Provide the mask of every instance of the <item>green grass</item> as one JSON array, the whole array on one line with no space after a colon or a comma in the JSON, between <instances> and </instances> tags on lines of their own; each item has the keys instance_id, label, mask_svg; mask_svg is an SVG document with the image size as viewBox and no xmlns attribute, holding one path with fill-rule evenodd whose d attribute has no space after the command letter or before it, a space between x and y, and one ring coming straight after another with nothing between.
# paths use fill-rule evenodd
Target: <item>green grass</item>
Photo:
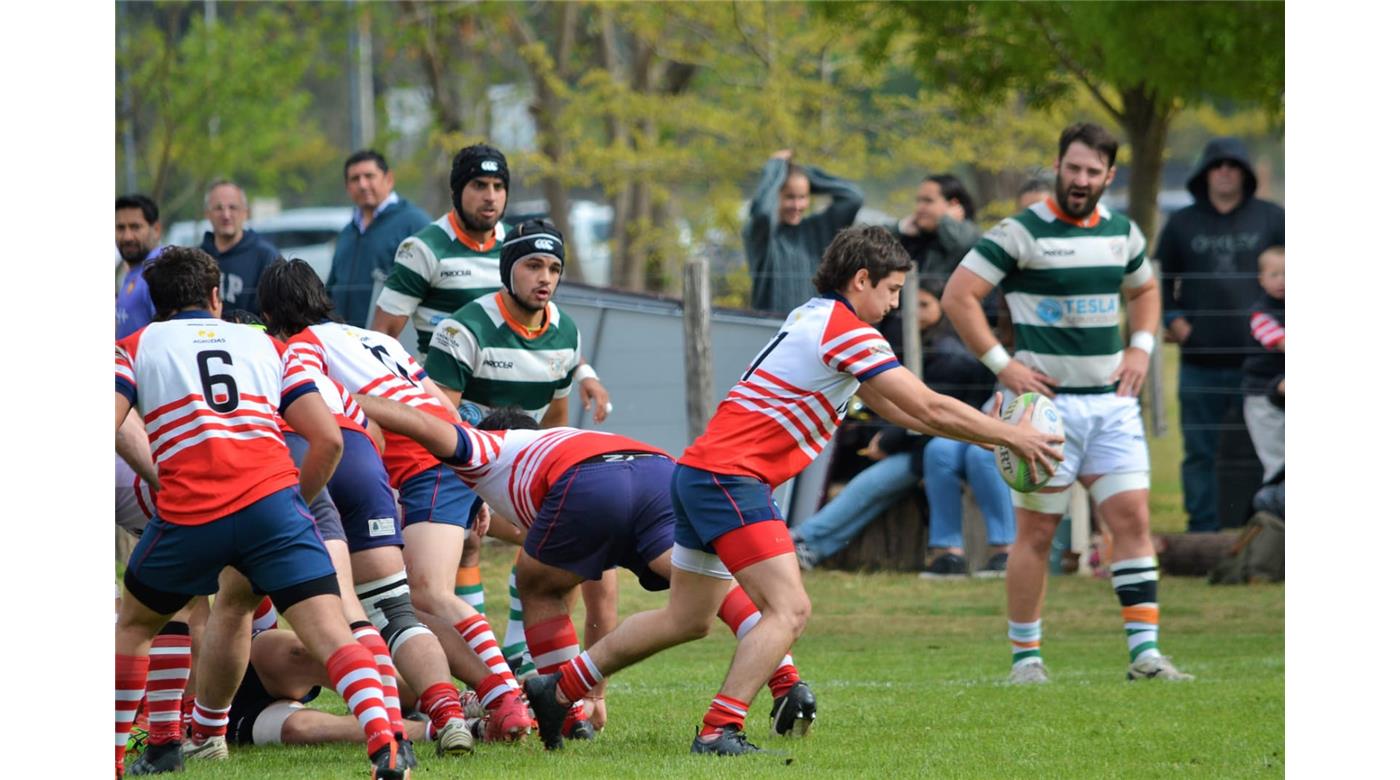
<instances>
[{"instance_id":1,"label":"green grass","mask_svg":"<svg viewBox=\"0 0 1400 780\"><path fill-rule=\"evenodd\" d=\"M1179 350L1173 346L1164 347L1162 384L1165 404L1166 432L1162 437L1152 437L1150 421L1144 413L1144 422L1148 427L1149 452L1152 469L1149 508L1153 532L1161 533L1179 533L1185 531L1188 519L1183 500L1180 472L1183 450L1179 419L1179 405L1176 393L1179 361Z\"/></svg>"},{"instance_id":2,"label":"green grass","mask_svg":"<svg viewBox=\"0 0 1400 780\"><path fill-rule=\"evenodd\" d=\"M535 738L523 745L485 745L467 759L439 759L423 744L416 777L620 777L767 776L793 778L843 775L865 777L1282 777L1284 754L1283 586L1212 588L1200 580L1168 578L1162 584L1163 648L1199 679L1189 684L1125 682L1126 651L1115 598L1107 582L1081 577L1052 577L1044 617L1046 658L1054 683L1031 689L1003 685L1009 662L1002 581L925 582L907 575L819 572L806 576L815 611L794 656L819 697L818 723L806 741L790 742L766 735L770 699L765 689L754 703L748 727L760 746L787 749L787 756L720 760L686 754L697 723L724 675L734 644L721 623L708 639L667 651L615 677L609 688L609 725L594 744L571 743L560 755L546 755ZM340 778L357 776L365 767L360 747L341 746L240 748L226 764L189 764L188 776L215 778ZM512 551L492 545L482 567L493 625L504 628L506 572ZM625 574L621 601L623 614L661 604L665 594L646 594ZM338 698L324 693L315 706L344 712Z\"/></svg>"}]
</instances>

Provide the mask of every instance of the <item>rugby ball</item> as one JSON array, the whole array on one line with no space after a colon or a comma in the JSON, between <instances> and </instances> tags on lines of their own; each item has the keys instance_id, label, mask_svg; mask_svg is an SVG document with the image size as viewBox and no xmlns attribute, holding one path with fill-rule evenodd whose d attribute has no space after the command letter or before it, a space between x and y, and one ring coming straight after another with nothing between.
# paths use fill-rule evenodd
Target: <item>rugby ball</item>
<instances>
[{"instance_id":1,"label":"rugby ball","mask_svg":"<svg viewBox=\"0 0 1400 780\"><path fill-rule=\"evenodd\" d=\"M1032 426L1044 433L1063 435L1063 421L1057 409L1049 399L1037 393L1030 392L1020 395L1004 406L1000 416L1003 421L1012 425L1018 425L1027 409L1032 409ZM1034 480L1028 464L1008 448L999 445L994 447L994 456L1001 476L1012 489L1021 492L1034 492L1049 482L1053 475L1045 473L1043 468L1037 469Z\"/></svg>"}]
</instances>

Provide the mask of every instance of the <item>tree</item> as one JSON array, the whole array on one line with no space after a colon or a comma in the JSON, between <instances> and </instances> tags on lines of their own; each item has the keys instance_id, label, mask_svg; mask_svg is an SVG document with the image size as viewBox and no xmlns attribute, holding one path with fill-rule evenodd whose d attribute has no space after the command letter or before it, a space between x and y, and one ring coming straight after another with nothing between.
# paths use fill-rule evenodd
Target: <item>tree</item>
<instances>
[{"instance_id":1,"label":"tree","mask_svg":"<svg viewBox=\"0 0 1400 780\"><path fill-rule=\"evenodd\" d=\"M305 8L266 6L236 8L211 21L198 17L190 5L154 5L143 14L128 13L127 41L117 63L128 77L132 100L128 111L118 110L118 133L130 122L136 130L136 169L141 186L162 204L163 213L176 214L193 206L213 177L237 178L251 193L301 189L314 174L339 157L310 115L312 96L304 85L319 51L302 36ZM249 56L256 51L277 51L276 57Z\"/></svg>"},{"instance_id":2,"label":"tree","mask_svg":"<svg viewBox=\"0 0 1400 780\"><path fill-rule=\"evenodd\" d=\"M934 87L950 92L964 106L977 108L1019 92L1033 106L1050 106L1070 98L1081 86L1117 122L1127 138L1132 164L1129 212L1149 237L1154 234L1158 188L1169 127L1184 108L1205 103L1260 106L1281 120L1283 107L1284 11L1282 3L1179 3L1175 2L1047 3L929 3L851 4L825 9L835 18L871 32L865 49L869 61L879 61L899 39L907 37L917 57L919 74Z\"/></svg>"}]
</instances>

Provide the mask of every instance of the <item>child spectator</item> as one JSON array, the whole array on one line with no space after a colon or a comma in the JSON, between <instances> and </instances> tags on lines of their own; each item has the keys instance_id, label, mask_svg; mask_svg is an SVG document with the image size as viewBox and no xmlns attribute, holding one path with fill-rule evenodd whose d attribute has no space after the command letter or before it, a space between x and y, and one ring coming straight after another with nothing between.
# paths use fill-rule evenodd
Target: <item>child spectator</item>
<instances>
[{"instance_id":1,"label":"child spectator","mask_svg":"<svg viewBox=\"0 0 1400 780\"><path fill-rule=\"evenodd\" d=\"M1262 350L1247 357L1243 366L1244 418L1257 454L1264 469L1264 479L1267 484L1284 469L1284 386L1285 340L1284 315L1285 267L1283 246L1273 246L1259 256L1259 282L1264 292L1251 306L1249 325L1251 334Z\"/></svg>"}]
</instances>

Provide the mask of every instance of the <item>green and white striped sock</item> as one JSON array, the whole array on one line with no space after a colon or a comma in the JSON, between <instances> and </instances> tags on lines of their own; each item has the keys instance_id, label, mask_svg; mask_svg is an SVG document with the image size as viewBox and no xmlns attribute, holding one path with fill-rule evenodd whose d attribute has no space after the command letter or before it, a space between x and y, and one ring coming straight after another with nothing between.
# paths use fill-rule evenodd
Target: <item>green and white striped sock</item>
<instances>
[{"instance_id":1,"label":"green and white striped sock","mask_svg":"<svg viewBox=\"0 0 1400 780\"><path fill-rule=\"evenodd\" d=\"M1019 623L1012 621L1008 621L1009 628L1008 636L1012 644L1012 653L1013 669L1031 663L1043 663L1040 649L1041 635L1041 620L1028 623Z\"/></svg>"}]
</instances>

